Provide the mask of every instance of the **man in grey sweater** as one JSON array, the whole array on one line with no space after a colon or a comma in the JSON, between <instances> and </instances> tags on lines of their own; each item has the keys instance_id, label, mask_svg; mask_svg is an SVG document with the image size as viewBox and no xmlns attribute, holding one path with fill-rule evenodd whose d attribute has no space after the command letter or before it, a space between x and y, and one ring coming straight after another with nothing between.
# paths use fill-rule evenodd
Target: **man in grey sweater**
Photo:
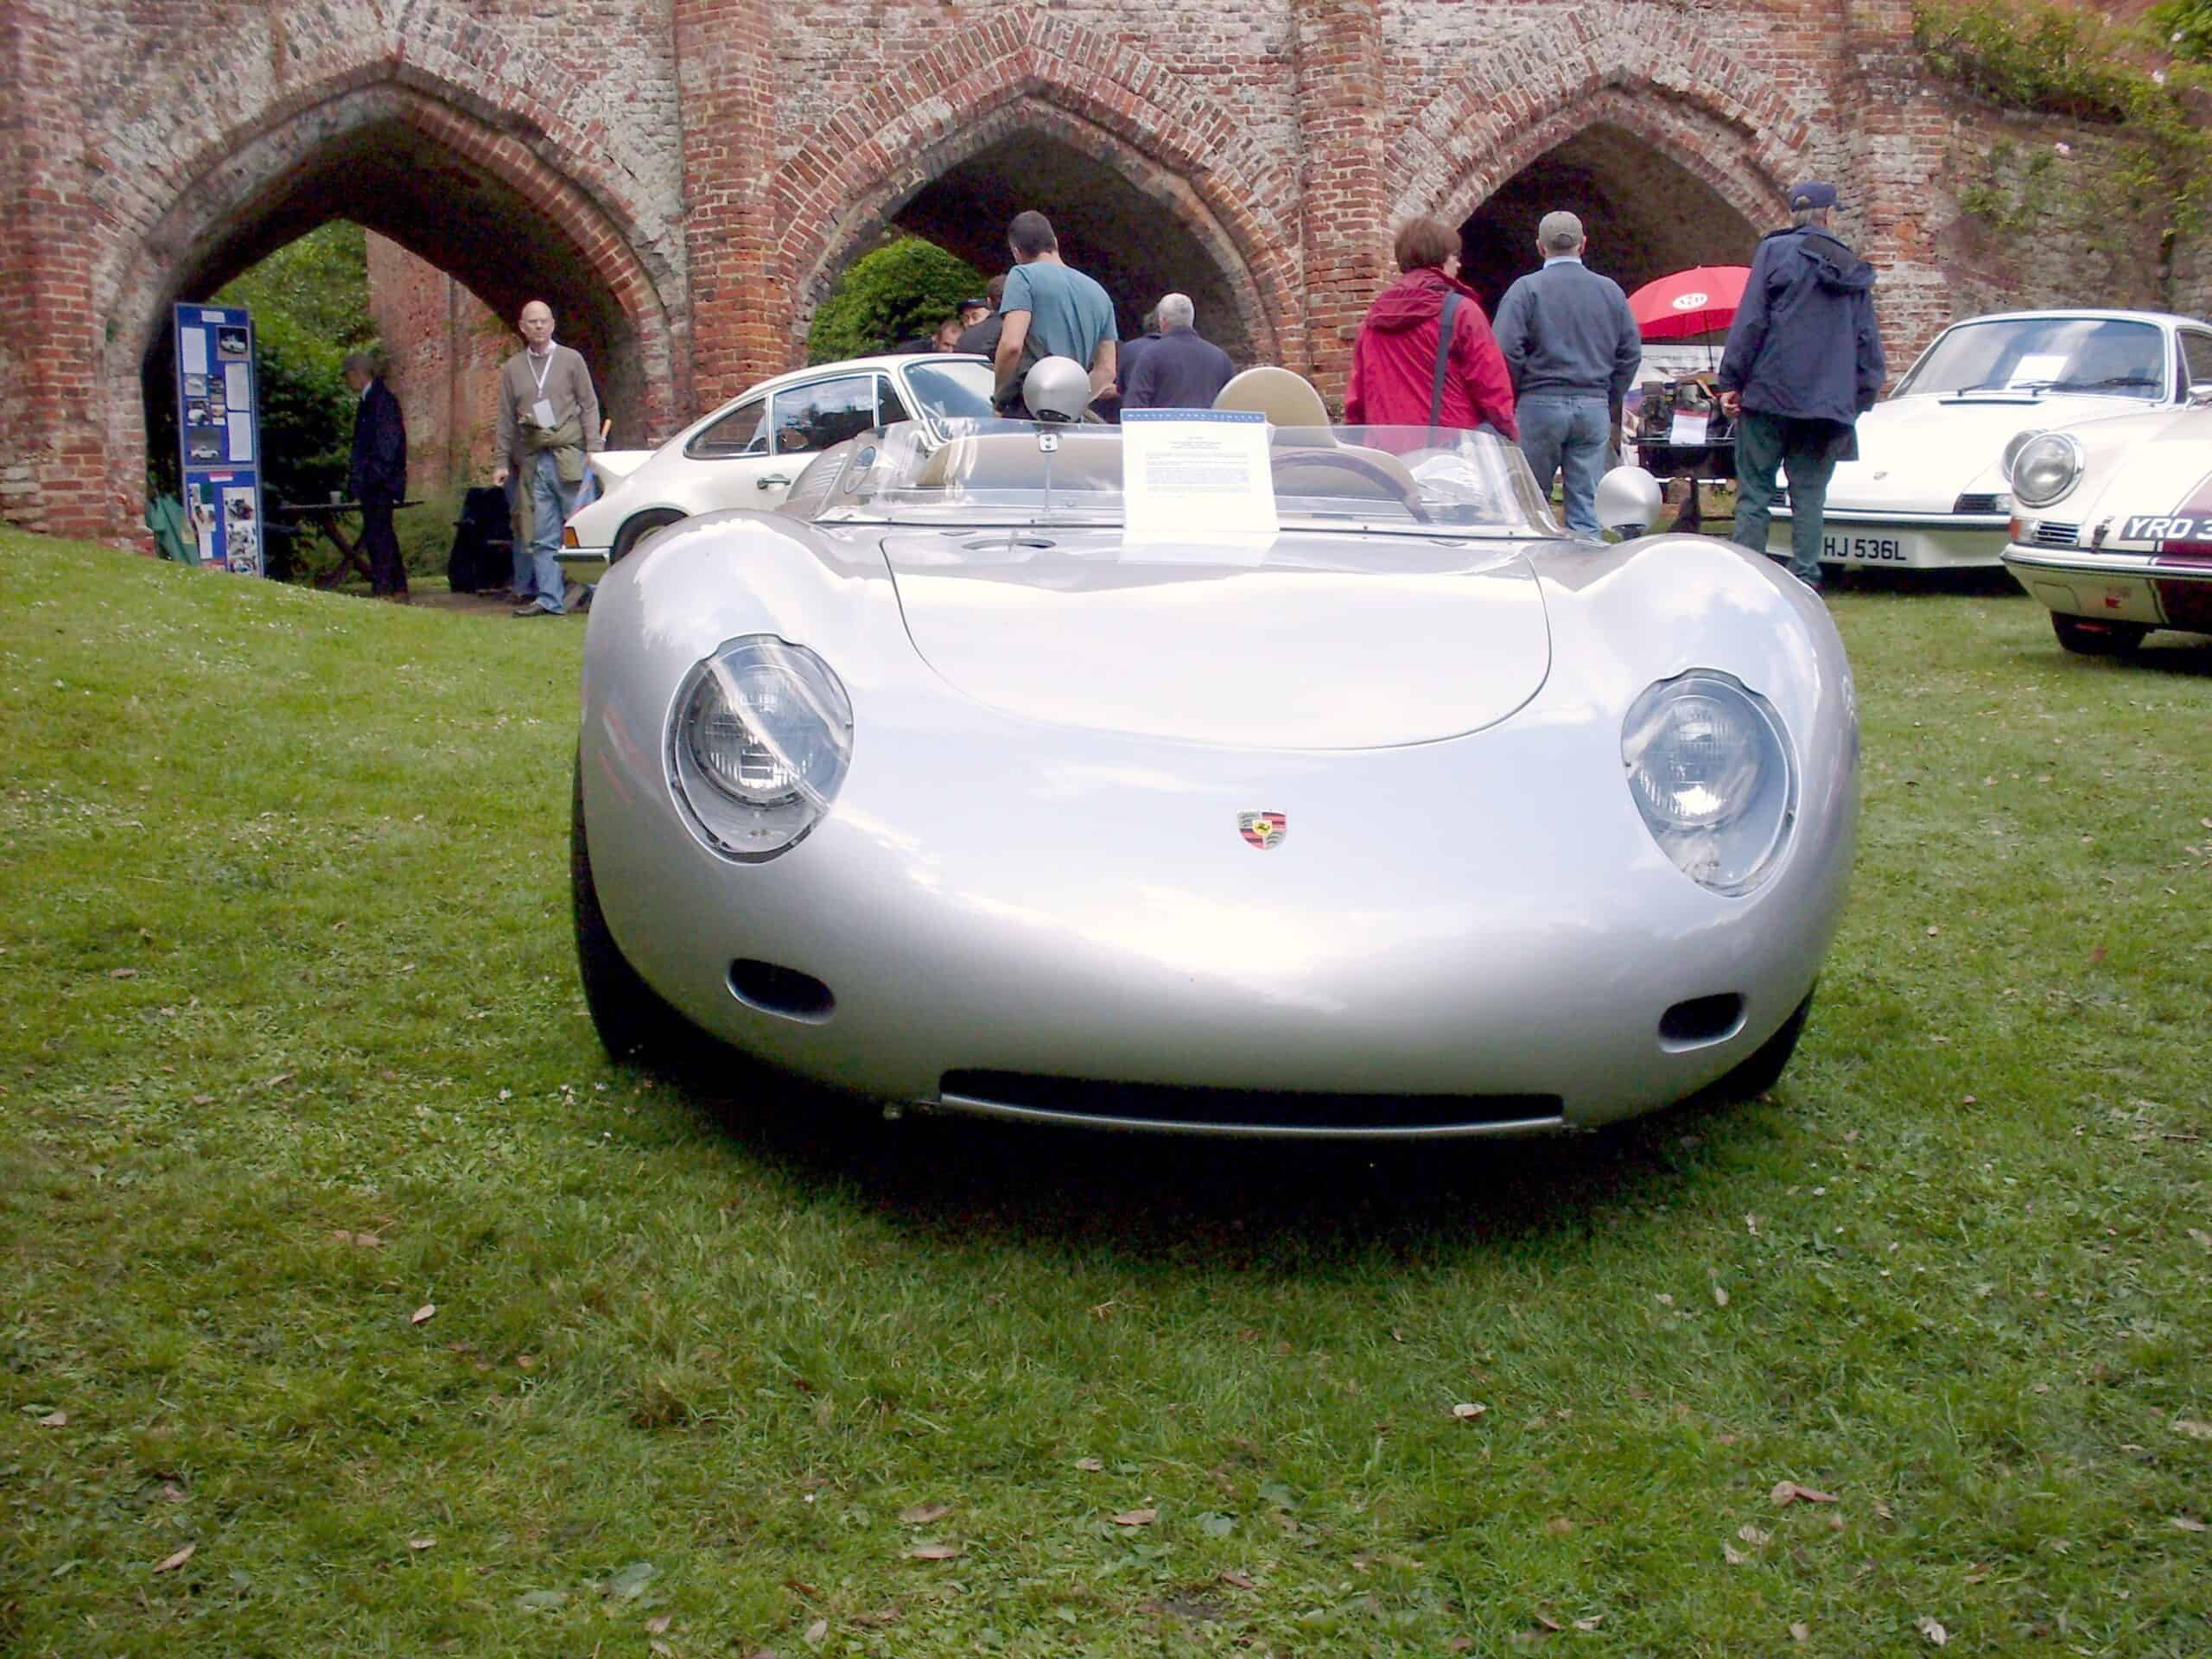
<instances>
[{"instance_id":1,"label":"man in grey sweater","mask_svg":"<svg viewBox=\"0 0 2212 1659\"><path fill-rule=\"evenodd\" d=\"M523 308L517 324L526 346L502 365L497 420L498 464L493 482L504 487L514 478L516 616L563 615L566 585L556 558L564 519L576 508L585 476L586 454L603 448L599 406L588 366L578 352L554 342L554 315L544 302L532 300Z\"/></svg>"},{"instance_id":2,"label":"man in grey sweater","mask_svg":"<svg viewBox=\"0 0 2212 1659\"><path fill-rule=\"evenodd\" d=\"M1563 471L1565 516L1569 531L1585 540L1600 539L1594 492L1612 442L1612 413L1634 380L1642 359L1641 335L1619 284L1583 265L1586 240L1580 220L1572 213L1553 212L1541 218L1537 238L1543 269L1516 279L1499 306L1494 331L1513 381L1521 427L1520 443L1547 497L1554 478Z\"/></svg>"}]
</instances>

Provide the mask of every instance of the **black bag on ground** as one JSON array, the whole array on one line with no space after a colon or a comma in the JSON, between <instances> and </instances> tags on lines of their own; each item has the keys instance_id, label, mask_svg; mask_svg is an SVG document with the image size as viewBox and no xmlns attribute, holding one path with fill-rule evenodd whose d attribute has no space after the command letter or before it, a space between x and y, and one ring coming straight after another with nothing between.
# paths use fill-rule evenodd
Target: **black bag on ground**
<instances>
[{"instance_id":1,"label":"black bag on ground","mask_svg":"<svg viewBox=\"0 0 2212 1659\"><path fill-rule=\"evenodd\" d=\"M511 588L513 576L513 550L511 517L506 493L496 487L472 487L465 493L447 571L449 585L455 593L474 593Z\"/></svg>"}]
</instances>

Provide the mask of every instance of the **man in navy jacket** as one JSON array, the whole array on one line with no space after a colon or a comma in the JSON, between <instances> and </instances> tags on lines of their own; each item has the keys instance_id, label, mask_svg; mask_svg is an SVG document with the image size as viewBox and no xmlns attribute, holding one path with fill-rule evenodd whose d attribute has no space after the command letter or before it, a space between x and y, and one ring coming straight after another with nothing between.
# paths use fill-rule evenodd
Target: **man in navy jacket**
<instances>
[{"instance_id":1,"label":"man in navy jacket","mask_svg":"<svg viewBox=\"0 0 2212 1659\"><path fill-rule=\"evenodd\" d=\"M345 379L359 396L348 478L349 494L360 504L364 526L360 545L369 562L373 594L405 600L409 588L393 526L393 509L405 499L407 446L403 415L397 400L385 384L378 360L368 353L349 353L344 363Z\"/></svg>"},{"instance_id":2,"label":"man in navy jacket","mask_svg":"<svg viewBox=\"0 0 2212 1659\"><path fill-rule=\"evenodd\" d=\"M1162 408L1211 409L1215 396L1236 372L1225 352L1195 334L1193 302L1178 292L1161 297L1156 309L1160 332L1122 381L1123 410Z\"/></svg>"},{"instance_id":3,"label":"man in navy jacket","mask_svg":"<svg viewBox=\"0 0 2212 1659\"><path fill-rule=\"evenodd\" d=\"M1786 470L1793 514L1791 573L1819 591L1824 507L1828 482L1838 461L1856 458L1855 420L1878 399L1886 368L1872 302L1875 271L1827 228L1838 196L1834 184L1814 180L1791 188L1792 227L1770 233L1759 245L1716 378L1723 411L1736 418L1736 463L1739 490L1732 539L1754 551L1765 552L1778 468Z\"/></svg>"}]
</instances>

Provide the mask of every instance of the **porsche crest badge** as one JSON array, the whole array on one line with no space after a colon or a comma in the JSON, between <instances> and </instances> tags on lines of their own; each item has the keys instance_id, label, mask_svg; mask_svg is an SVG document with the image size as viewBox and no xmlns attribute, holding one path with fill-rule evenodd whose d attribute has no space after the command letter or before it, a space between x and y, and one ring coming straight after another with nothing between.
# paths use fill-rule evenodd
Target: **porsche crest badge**
<instances>
[{"instance_id":1,"label":"porsche crest badge","mask_svg":"<svg viewBox=\"0 0 2212 1659\"><path fill-rule=\"evenodd\" d=\"M1238 828L1243 838L1256 849L1267 850L1279 844L1287 836L1287 816L1278 811L1241 812L1238 816Z\"/></svg>"}]
</instances>

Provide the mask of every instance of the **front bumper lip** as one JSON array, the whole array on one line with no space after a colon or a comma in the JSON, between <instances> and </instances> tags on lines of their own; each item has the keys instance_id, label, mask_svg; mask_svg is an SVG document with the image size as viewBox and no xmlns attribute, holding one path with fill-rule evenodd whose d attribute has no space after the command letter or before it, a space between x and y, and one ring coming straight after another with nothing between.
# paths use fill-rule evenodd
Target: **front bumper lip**
<instances>
[{"instance_id":1,"label":"front bumper lip","mask_svg":"<svg viewBox=\"0 0 2212 1659\"><path fill-rule=\"evenodd\" d=\"M2138 579L2196 583L2212 583L2212 565L2194 566L2162 561L2148 552L2102 552L2085 556L2080 552L2010 543L2001 555L2005 565L2045 573L2090 579Z\"/></svg>"},{"instance_id":2,"label":"front bumper lip","mask_svg":"<svg viewBox=\"0 0 2212 1659\"><path fill-rule=\"evenodd\" d=\"M944 1092L931 1099L911 1103L916 1112L979 1116L1005 1122L1132 1133L1271 1141L1399 1142L1439 1140L1522 1137L1576 1132L1578 1128L1560 1114L1514 1119L1421 1125L1294 1124L1265 1122L1195 1122L1179 1119L1115 1116L1038 1107L988 1099L974 1095Z\"/></svg>"},{"instance_id":3,"label":"front bumper lip","mask_svg":"<svg viewBox=\"0 0 2212 1659\"><path fill-rule=\"evenodd\" d=\"M1847 524L1857 526L1886 526L1907 529L2008 533L2012 517L2006 514L1971 514L1843 508L1829 505L1823 510L1823 524ZM1777 505L1769 514L1773 520L1795 519L1792 508Z\"/></svg>"}]
</instances>

